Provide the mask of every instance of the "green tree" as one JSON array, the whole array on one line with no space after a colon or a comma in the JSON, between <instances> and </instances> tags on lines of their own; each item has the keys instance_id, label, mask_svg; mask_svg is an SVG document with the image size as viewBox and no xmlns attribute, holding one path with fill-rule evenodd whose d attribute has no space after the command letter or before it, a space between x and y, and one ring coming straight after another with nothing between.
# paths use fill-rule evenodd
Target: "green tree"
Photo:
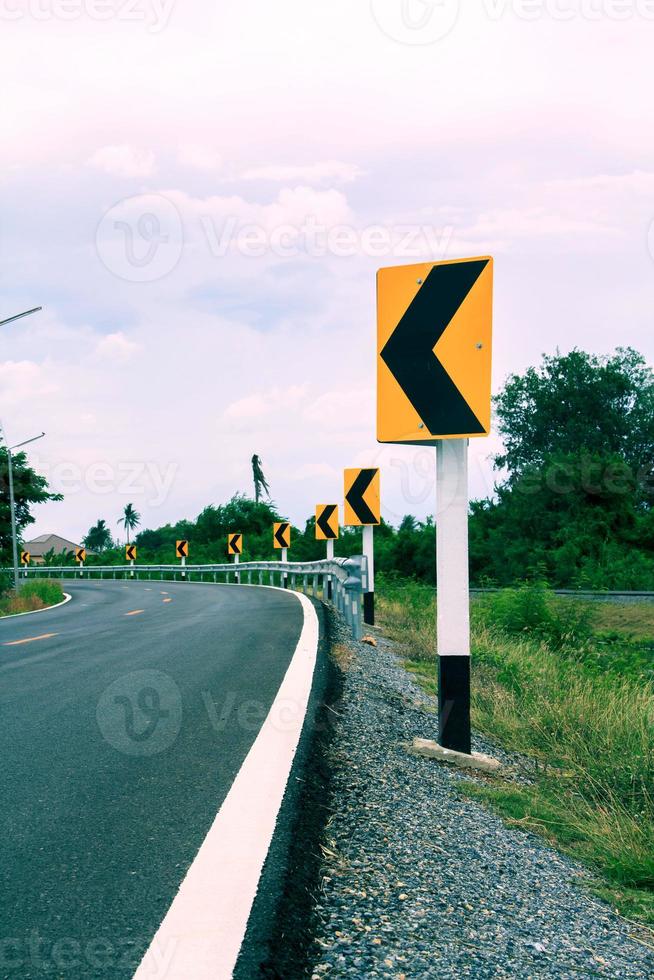
<instances>
[{"instance_id":1,"label":"green tree","mask_svg":"<svg viewBox=\"0 0 654 980\"><path fill-rule=\"evenodd\" d=\"M93 551L101 552L112 547L113 543L112 537L109 529L104 519L99 519L95 525L91 527L83 540L84 545L88 548Z\"/></svg>"},{"instance_id":2,"label":"green tree","mask_svg":"<svg viewBox=\"0 0 654 980\"><path fill-rule=\"evenodd\" d=\"M654 510L654 375L640 354L630 349L619 349L611 356L595 356L576 349L566 355L544 356L541 366L510 377L495 403L504 448L495 458L496 465L506 470L493 499L473 502L470 526L471 580L493 580L502 585L544 573L553 584L564 586L586 585L598 588L654 588Z\"/></svg>"},{"instance_id":3,"label":"green tree","mask_svg":"<svg viewBox=\"0 0 654 980\"><path fill-rule=\"evenodd\" d=\"M620 458L630 466L646 497L652 497L654 466L654 373L639 353L630 348L618 348L612 356L597 356L576 349L565 355L544 356L540 367L531 367L522 375L512 375L495 401L499 432L503 438L504 448L495 458L496 466L508 469L512 479L531 467L543 466L558 453Z\"/></svg>"},{"instance_id":4,"label":"green tree","mask_svg":"<svg viewBox=\"0 0 654 980\"><path fill-rule=\"evenodd\" d=\"M53 501L63 500L62 494L50 492L46 478L36 473L27 463L27 458L24 452L12 454L12 465L17 528L20 539L27 527L35 522L31 512L32 505ZM10 563L12 554L11 537L11 520L8 478L8 463L6 446L0 446L0 559L4 564Z\"/></svg>"},{"instance_id":5,"label":"green tree","mask_svg":"<svg viewBox=\"0 0 654 980\"><path fill-rule=\"evenodd\" d=\"M135 529L140 524L141 520L140 514L135 510L132 503L128 503L124 508L123 517L117 521L118 525L122 524L126 532L127 544L130 544L130 531Z\"/></svg>"}]
</instances>

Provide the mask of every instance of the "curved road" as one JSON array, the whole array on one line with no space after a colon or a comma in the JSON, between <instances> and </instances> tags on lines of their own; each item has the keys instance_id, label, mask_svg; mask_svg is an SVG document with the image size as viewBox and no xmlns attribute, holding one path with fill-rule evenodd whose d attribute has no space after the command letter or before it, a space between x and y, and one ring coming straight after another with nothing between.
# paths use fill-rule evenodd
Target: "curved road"
<instances>
[{"instance_id":1,"label":"curved road","mask_svg":"<svg viewBox=\"0 0 654 980\"><path fill-rule=\"evenodd\" d=\"M293 655L303 625L303 609L294 595L264 588L145 582L93 582L65 583L74 599L59 609L0 622L0 761L2 776L0 822L0 977L130 977L153 938L266 716Z\"/></svg>"}]
</instances>

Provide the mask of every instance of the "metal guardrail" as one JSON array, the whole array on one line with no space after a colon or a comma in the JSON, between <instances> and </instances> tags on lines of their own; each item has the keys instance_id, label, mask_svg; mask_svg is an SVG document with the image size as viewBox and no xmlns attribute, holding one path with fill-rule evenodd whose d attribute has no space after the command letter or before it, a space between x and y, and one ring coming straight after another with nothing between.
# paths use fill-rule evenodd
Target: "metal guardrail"
<instances>
[{"instance_id":1,"label":"metal guardrail","mask_svg":"<svg viewBox=\"0 0 654 980\"><path fill-rule=\"evenodd\" d=\"M139 565L25 566L20 571L21 578L86 578L137 579L190 582L219 582L219 576L224 576L223 582L252 585L278 585L296 590L300 579L303 592L330 602L350 627L354 639L361 639L363 626L363 594L367 587L367 561L364 555L348 558L338 558L309 562L256 561L252 562L196 565Z\"/></svg>"},{"instance_id":2,"label":"metal guardrail","mask_svg":"<svg viewBox=\"0 0 654 980\"><path fill-rule=\"evenodd\" d=\"M558 596L594 600L605 600L618 599L622 598L637 601L641 601L654 600L654 592L646 591L615 590L611 591L596 591L584 589L553 589L552 592ZM502 591L500 587L488 587L486 588L471 588L469 593L476 595L490 594Z\"/></svg>"}]
</instances>

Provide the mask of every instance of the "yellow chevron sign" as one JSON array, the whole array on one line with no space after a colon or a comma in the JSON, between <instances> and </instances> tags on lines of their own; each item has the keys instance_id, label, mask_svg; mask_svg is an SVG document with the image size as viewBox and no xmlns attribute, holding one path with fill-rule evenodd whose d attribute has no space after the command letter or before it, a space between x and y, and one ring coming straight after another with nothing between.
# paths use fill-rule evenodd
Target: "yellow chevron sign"
<instances>
[{"instance_id":1,"label":"yellow chevron sign","mask_svg":"<svg viewBox=\"0 0 654 980\"><path fill-rule=\"evenodd\" d=\"M274 524L273 529L273 542L275 550L276 549L290 548L291 530L290 522L279 522Z\"/></svg>"},{"instance_id":2,"label":"yellow chevron sign","mask_svg":"<svg viewBox=\"0 0 654 980\"><path fill-rule=\"evenodd\" d=\"M182 558L187 558L189 553L189 547L188 540L177 540L176 543L176 556L181 559Z\"/></svg>"},{"instance_id":3,"label":"yellow chevron sign","mask_svg":"<svg viewBox=\"0 0 654 980\"><path fill-rule=\"evenodd\" d=\"M333 540L339 538L339 517L337 504L320 504L316 506L315 521L315 538L318 540Z\"/></svg>"},{"instance_id":4,"label":"yellow chevron sign","mask_svg":"<svg viewBox=\"0 0 654 980\"><path fill-rule=\"evenodd\" d=\"M377 438L379 442L414 443L433 443L441 439L489 435L490 428L491 390L493 258L482 257L448 262L399 266L380 269L377 276L378 355L377 360Z\"/></svg>"},{"instance_id":5,"label":"yellow chevron sign","mask_svg":"<svg viewBox=\"0 0 654 980\"><path fill-rule=\"evenodd\" d=\"M21 562L23 565L27 565L30 563L31 557L30 553L26 551L21 551Z\"/></svg>"},{"instance_id":6,"label":"yellow chevron sign","mask_svg":"<svg viewBox=\"0 0 654 980\"><path fill-rule=\"evenodd\" d=\"M126 561L135 561L137 556L137 546L133 544L129 544L125 546Z\"/></svg>"},{"instance_id":7,"label":"yellow chevron sign","mask_svg":"<svg viewBox=\"0 0 654 980\"><path fill-rule=\"evenodd\" d=\"M243 544L243 537L242 533L231 533L227 535L228 549L228 554L233 555L238 555L242 554Z\"/></svg>"},{"instance_id":8,"label":"yellow chevron sign","mask_svg":"<svg viewBox=\"0 0 654 980\"><path fill-rule=\"evenodd\" d=\"M84 562L86 559L86 551L84 547L79 547L75 549L75 557L78 562Z\"/></svg>"},{"instance_id":9,"label":"yellow chevron sign","mask_svg":"<svg viewBox=\"0 0 654 980\"><path fill-rule=\"evenodd\" d=\"M380 470L375 468L351 468L344 471L344 525L349 526L358 526L377 525L381 523L380 502Z\"/></svg>"}]
</instances>

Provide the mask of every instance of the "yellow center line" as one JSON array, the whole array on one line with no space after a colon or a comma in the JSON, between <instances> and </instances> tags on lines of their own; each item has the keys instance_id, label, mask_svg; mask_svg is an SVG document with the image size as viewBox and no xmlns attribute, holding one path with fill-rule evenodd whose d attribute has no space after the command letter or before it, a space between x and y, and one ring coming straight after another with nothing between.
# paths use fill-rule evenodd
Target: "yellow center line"
<instances>
[{"instance_id":1,"label":"yellow center line","mask_svg":"<svg viewBox=\"0 0 654 980\"><path fill-rule=\"evenodd\" d=\"M131 616L143 613L146 610L142 609L138 609L131 611L124 614L126 616Z\"/></svg>"},{"instance_id":2,"label":"yellow center line","mask_svg":"<svg viewBox=\"0 0 654 980\"><path fill-rule=\"evenodd\" d=\"M12 641L7 641L2 644L6 646L20 645L33 642L50 638L58 635L58 633L48 633L28 638Z\"/></svg>"}]
</instances>

